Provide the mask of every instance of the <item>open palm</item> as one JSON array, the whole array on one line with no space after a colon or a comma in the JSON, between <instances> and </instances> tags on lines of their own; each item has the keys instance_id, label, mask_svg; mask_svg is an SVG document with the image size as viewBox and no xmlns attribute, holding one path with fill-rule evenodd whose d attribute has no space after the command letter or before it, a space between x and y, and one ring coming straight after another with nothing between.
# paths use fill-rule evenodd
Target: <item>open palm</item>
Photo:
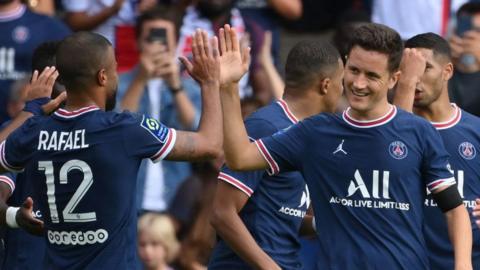
<instances>
[{"instance_id":1,"label":"open palm","mask_svg":"<svg viewBox=\"0 0 480 270\"><path fill-rule=\"evenodd\" d=\"M249 48L244 48L240 49L239 39L237 37L236 31L227 24L225 27L220 29L220 41L219 39L220 47L220 63L221 67L220 74L220 84L238 83L242 77L246 74L250 63L250 57Z\"/></svg>"}]
</instances>

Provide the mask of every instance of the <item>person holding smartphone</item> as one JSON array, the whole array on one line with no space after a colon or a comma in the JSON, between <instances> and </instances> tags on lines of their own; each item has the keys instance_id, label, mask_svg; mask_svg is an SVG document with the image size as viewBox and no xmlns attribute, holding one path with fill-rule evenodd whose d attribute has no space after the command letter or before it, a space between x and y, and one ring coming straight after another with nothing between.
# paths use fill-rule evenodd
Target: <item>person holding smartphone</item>
<instances>
[{"instance_id":1,"label":"person holding smartphone","mask_svg":"<svg viewBox=\"0 0 480 270\"><path fill-rule=\"evenodd\" d=\"M450 37L449 42L452 54L452 61L454 65L454 73L452 78L449 82L449 91L451 99L454 102L466 111L480 117L480 90L479 92L480 79L480 3L474 2L470 2L461 6L457 13L457 23L454 35Z\"/></svg>"},{"instance_id":2,"label":"person holding smartphone","mask_svg":"<svg viewBox=\"0 0 480 270\"><path fill-rule=\"evenodd\" d=\"M201 100L200 93L193 80L180 77L180 64L175 56L176 39L175 16L168 8L158 7L144 13L138 17L136 27L137 44L140 54L137 66L131 71L120 75L120 79L118 100L122 110L128 110L134 112L148 113L154 117L178 129L189 130L194 130L197 126L200 119L200 106ZM188 163L166 162L159 164L144 162L138 176L138 189L137 204L142 211L163 211L168 207L168 203L175 193L182 180L191 175L191 169Z\"/></svg>"}]
</instances>

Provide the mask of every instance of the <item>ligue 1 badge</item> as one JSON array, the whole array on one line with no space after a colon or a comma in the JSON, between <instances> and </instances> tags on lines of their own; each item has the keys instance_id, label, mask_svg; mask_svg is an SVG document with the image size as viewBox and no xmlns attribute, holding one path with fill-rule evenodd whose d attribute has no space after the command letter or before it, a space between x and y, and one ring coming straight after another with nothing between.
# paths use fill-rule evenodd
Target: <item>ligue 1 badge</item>
<instances>
[{"instance_id":1,"label":"ligue 1 badge","mask_svg":"<svg viewBox=\"0 0 480 270\"><path fill-rule=\"evenodd\" d=\"M12 33L12 37L14 41L18 43L22 43L26 42L30 35L29 30L27 27L21 25L16 27L15 27Z\"/></svg>"},{"instance_id":2,"label":"ligue 1 badge","mask_svg":"<svg viewBox=\"0 0 480 270\"><path fill-rule=\"evenodd\" d=\"M392 157L399 160L402 159L403 159L407 156L408 152L408 150L406 146L403 142L399 141L393 141L389 146L389 152Z\"/></svg>"},{"instance_id":3,"label":"ligue 1 badge","mask_svg":"<svg viewBox=\"0 0 480 270\"><path fill-rule=\"evenodd\" d=\"M469 142L464 142L460 144L458 149L459 153L464 159L469 160L473 159L476 155L476 150L474 146L474 145Z\"/></svg>"}]
</instances>

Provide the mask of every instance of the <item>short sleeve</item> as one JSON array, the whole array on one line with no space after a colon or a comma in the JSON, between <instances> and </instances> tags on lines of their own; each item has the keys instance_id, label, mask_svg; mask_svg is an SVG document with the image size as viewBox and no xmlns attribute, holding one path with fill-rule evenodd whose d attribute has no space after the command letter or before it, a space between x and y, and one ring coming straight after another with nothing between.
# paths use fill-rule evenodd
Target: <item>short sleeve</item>
<instances>
[{"instance_id":1,"label":"short sleeve","mask_svg":"<svg viewBox=\"0 0 480 270\"><path fill-rule=\"evenodd\" d=\"M249 171L243 172L234 171L225 166L224 166L219 174L218 179L222 181L226 182L235 187L244 193L249 197L253 194L261 180L266 174L264 170ZM245 126L247 130L250 140L254 141L257 139L274 134L278 129L269 122L265 120L261 119L247 119Z\"/></svg>"},{"instance_id":2,"label":"short sleeve","mask_svg":"<svg viewBox=\"0 0 480 270\"><path fill-rule=\"evenodd\" d=\"M442 187L453 185L456 183L453 174L453 172L449 163L449 155L445 148L441 137L435 128L429 125L426 129L424 136L424 146L422 168L422 172L423 178L429 191L432 192Z\"/></svg>"},{"instance_id":3,"label":"short sleeve","mask_svg":"<svg viewBox=\"0 0 480 270\"><path fill-rule=\"evenodd\" d=\"M134 156L141 158L150 158L153 162L157 162L165 158L170 152L172 150L176 140L176 130L167 127L149 116L137 114L131 114L132 116L125 125L127 125L126 129L123 133L124 139L124 145L128 154Z\"/></svg>"},{"instance_id":4,"label":"short sleeve","mask_svg":"<svg viewBox=\"0 0 480 270\"><path fill-rule=\"evenodd\" d=\"M6 140L0 143L0 163L2 167L11 172L22 172L25 166L33 153L33 148L32 143L35 137L35 131L30 128L36 124L36 117L32 117L25 122L22 126L18 128L10 134Z\"/></svg>"},{"instance_id":5,"label":"short sleeve","mask_svg":"<svg viewBox=\"0 0 480 270\"><path fill-rule=\"evenodd\" d=\"M306 145L307 144L306 129L307 125L306 120L287 128L289 129L282 130L271 136L260 139L255 141L257 147L262 155L269 165L269 174L276 174L287 171L299 170L302 158L302 153L305 153Z\"/></svg>"},{"instance_id":6,"label":"short sleeve","mask_svg":"<svg viewBox=\"0 0 480 270\"><path fill-rule=\"evenodd\" d=\"M8 173L0 174L0 182L2 182L8 185L10 189L10 194L12 194L14 192L15 188L16 178L16 174L10 172Z\"/></svg>"}]
</instances>

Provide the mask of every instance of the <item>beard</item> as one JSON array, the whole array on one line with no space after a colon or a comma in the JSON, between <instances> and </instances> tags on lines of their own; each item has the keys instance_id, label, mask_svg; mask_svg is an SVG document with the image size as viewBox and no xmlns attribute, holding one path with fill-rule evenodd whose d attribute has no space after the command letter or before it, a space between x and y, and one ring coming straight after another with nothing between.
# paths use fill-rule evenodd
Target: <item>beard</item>
<instances>
[{"instance_id":1,"label":"beard","mask_svg":"<svg viewBox=\"0 0 480 270\"><path fill-rule=\"evenodd\" d=\"M211 3L207 0L202 1L202 0L197 3L196 7L202 16L207 18L208 19L214 19L226 13L230 12L234 4L234 1L228 1L225 3Z\"/></svg>"},{"instance_id":2,"label":"beard","mask_svg":"<svg viewBox=\"0 0 480 270\"><path fill-rule=\"evenodd\" d=\"M105 107L105 111L111 111L115 109L116 105L116 97L117 89L115 89L112 95L108 97L107 98Z\"/></svg>"}]
</instances>

